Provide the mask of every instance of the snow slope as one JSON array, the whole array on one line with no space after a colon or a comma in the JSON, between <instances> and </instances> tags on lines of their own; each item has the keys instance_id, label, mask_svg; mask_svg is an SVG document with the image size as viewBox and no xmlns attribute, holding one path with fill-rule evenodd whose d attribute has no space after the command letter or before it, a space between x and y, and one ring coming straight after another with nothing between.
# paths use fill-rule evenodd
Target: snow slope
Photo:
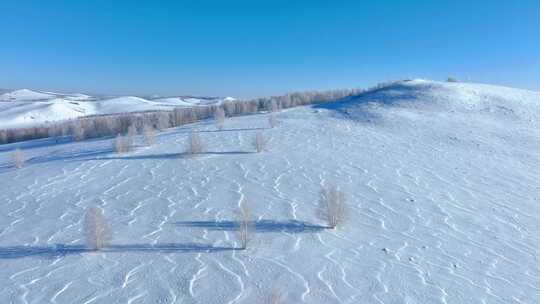
<instances>
[{"instance_id":1,"label":"snow slope","mask_svg":"<svg viewBox=\"0 0 540 304\"><path fill-rule=\"evenodd\" d=\"M51 122L75 118L83 116L129 112L157 110L170 110L177 107L217 104L233 98L193 97L174 97L147 99L133 96L111 97L106 98L89 96L84 94L66 94L50 92L39 92L25 89L0 94L0 128L26 127Z\"/></svg>"},{"instance_id":2,"label":"snow slope","mask_svg":"<svg viewBox=\"0 0 540 304\"><path fill-rule=\"evenodd\" d=\"M207 121L159 133L155 146L140 146L133 152L121 155L111 153L111 139L55 144L44 140L0 146L0 268L0 298L9 303L264 303L278 290L288 303L540 303L540 285L540 162L539 93L476 84L451 84L417 80L402 83L333 104L292 109L278 113L279 126L268 130L265 114L228 119L222 131ZM345 225L335 230L323 229L316 209L321 185L337 184L346 194L350 213ZM82 222L85 210L92 205L102 207L114 233L111 247L100 253L83 252ZM239 245L234 231L235 212L242 201L250 207L255 223L254 239L248 250L233 250ZM182 155L184 145L190 132L197 131L206 143L206 153L195 158ZM9 152L19 146L29 159L26 166L16 171L9 163ZM252 153L251 140L258 131L270 139L268 152Z\"/></svg>"},{"instance_id":3,"label":"snow slope","mask_svg":"<svg viewBox=\"0 0 540 304\"><path fill-rule=\"evenodd\" d=\"M0 96L0 101L29 101L44 100L54 98L55 96L54 94L50 94L32 91L33 90L23 89L19 89L21 90L16 90L11 92L7 92L1 95Z\"/></svg>"}]
</instances>

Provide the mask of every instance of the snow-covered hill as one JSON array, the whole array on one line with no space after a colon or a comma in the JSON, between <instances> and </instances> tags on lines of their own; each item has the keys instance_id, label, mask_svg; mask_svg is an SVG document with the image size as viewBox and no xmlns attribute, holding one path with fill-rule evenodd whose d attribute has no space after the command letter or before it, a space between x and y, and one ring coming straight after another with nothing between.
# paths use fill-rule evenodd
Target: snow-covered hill
<instances>
[{"instance_id":1,"label":"snow-covered hill","mask_svg":"<svg viewBox=\"0 0 540 304\"><path fill-rule=\"evenodd\" d=\"M416 80L396 84L337 103L290 109L277 114L279 125L269 130L266 113L228 119L221 131L207 121L159 133L156 144L147 148L141 144L133 153L112 154L110 139L55 144L44 140L0 146L0 284L0 298L9 303L265 303L278 291L288 303L540 303L540 93L477 84L455 84ZM109 248L97 254L83 251L82 225L85 211L92 206L100 206L109 222L114 236ZM324 222L317 216L320 187L335 184L346 194L349 211L348 221L336 230L323 229ZM255 229L249 250L239 250L233 221L240 203L250 206ZM204 154L192 158L182 154L189 132L198 132L206 144ZM17 170L9 164L10 151L18 146L28 158L26 166ZM250 143L258 131L270 139L268 152L254 153Z\"/></svg>"},{"instance_id":2,"label":"snow-covered hill","mask_svg":"<svg viewBox=\"0 0 540 304\"><path fill-rule=\"evenodd\" d=\"M497 119L511 119L529 121L539 120L538 113L540 106L540 93L530 91L490 85L459 83L446 83L420 80L398 82L345 101L331 107L344 110L355 119L365 119L368 113L375 114L376 110L372 112L370 106L375 105L376 108L388 109L393 106L397 107L399 112L403 112L404 108L410 108L416 111L430 111L434 113L453 114L460 113L466 115L473 115L480 114Z\"/></svg>"},{"instance_id":3,"label":"snow-covered hill","mask_svg":"<svg viewBox=\"0 0 540 304\"><path fill-rule=\"evenodd\" d=\"M197 97L176 97L154 98L144 98L131 96L115 97L95 97L83 94L67 94L48 92L41 92L24 89L0 94L0 129L5 128L26 127L56 121L91 115L107 114L129 112L156 110L170 110L176 107L181 107L214 104L218 104L226 100L234 100L233 98Z\"/></svg>"}]
</instances>

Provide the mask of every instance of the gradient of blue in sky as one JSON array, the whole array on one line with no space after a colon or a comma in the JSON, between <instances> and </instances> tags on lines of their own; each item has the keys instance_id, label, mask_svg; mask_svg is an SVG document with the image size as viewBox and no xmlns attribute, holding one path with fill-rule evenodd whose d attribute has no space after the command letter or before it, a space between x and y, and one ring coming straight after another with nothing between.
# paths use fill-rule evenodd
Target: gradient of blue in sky
<instances>
[{"instance_id":1,"label":"gradient of blue in sky","mask_svg":"<svg viewBox=\"0 0 540 304\"><path fill-rule=\"evenodd\" d=\"M155 94L168 95L183 94L249 97L277 94L297 90L364 87L380 81L412 77L421 77L441 80L450 75L463 79L540 90L540 0L486 0L334 1L256 1L210 1L206 0L188 1L54 1L1 0L0 5L0 88L23 88L113 94Z\"/></svg>"}]
</instances>

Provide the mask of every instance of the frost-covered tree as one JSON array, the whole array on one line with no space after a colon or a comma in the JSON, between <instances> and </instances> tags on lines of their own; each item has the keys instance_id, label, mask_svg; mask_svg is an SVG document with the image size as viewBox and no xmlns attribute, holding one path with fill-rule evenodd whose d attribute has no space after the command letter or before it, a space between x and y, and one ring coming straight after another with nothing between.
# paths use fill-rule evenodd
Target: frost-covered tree
<instances>
[{"instance_id":1,"label":"frost-covered tree","mask_svg":"<svg viewBox=\"0 0 540 304\"><path fill-rule=\"evenodd\" d=\"M127 137L120 134L118 134L114 142L114 151L117 153L126 153L130 151L131 149L131 142Z\"/></svg>"},{"instance_id":2,"label":"frost-covered tree","mask_svg":"<svg viewBox=\"0 0 540 304\"><path fill-rule=\"evenodd\" d=\"M85 131L81 122L82 121L75 121L72 126L72 130L73 138L77 141L81 141L85 139Z\"/></svg>"},{"instance_id":3,"label":"frost-covered tree","mask_svg":"<svg viewBox=\"0 0 540 304\"><path fill-rule=\"evenodd\" d=\"M253 146L255 149L257 153L264 151L266 149L268 141L264 136L262 132L258 132L255 135L254 139L253 137Z\"/></svg>"},{"instance_id":4,"label":"frost-covered tree","mask_svg":"<svg viewBox=\"0 0 540 304\"><path fill-rule=\"evenodd\" d=\"M284 303L285 299L284 301L285 298L284 294L277 290L273 290L269 297L268 301L266 302L269 304L280 304Z\"/></svg>"},{"instance_id":5,"label":"frost-covered tree","mask_svg":"<svg viewBox=\"0 0 540 304\"><path fill-rule=\"evenodd\" d=\"M221 107L219 107L215 109L214 114L214 119L218 128L221 130L223 128L226 116L225 113L224 109Z\"/></svg>"},{"instance_id":6,"label":"frost-covered tree","mask_svg":"<svg viewBox=\"0 0 540 304\"><path fill-rule=\"evenodd\" d=\"M189 154L194 155L199 154L203 152L203 147L204 145L202 140L199 134L194 132L192 132L189 137L188 140L188 145L186 153Z\"/></svg>"},{"instance_id":7,"label":"frost-covered tree","mask_svg":"<svg viewBox=\"0 0 540 304\"><path fill-rule=\"evenodd\" d=\"M143 134L146 145L149 146L153 145L155 142L155 132L154 128L150 125L149 126L148 124L143 127Z\"/></svg>"},{"instance_id":8,"label":"frost-covered tree","mask_svg":"<svg viewBox=\"0 0 540 304\"><path fill-rule=\"evenodd\" d=\"M222 104L224 110L228 116L232 116L235 114L236 114L235 108L236 102L231 101L227 101Z\"/></svg>"},{"instance_id":9,"label":"frost-covered tree","mask_svg":"<svg viewBox=\"0 0 540 304\"><path fill-rule=\"evenodd\" d=\"M134 145L135 138L137 135L137 129L135 125L133 124L128 127L127 133L125 137L128 147L129 151Z\"/></svg>"},{"instance_id":10,"label":"frost-covered tree","mask_svg":"<svg viewBox=\"0 0 540 304\"><path fill-rule=\"evenodd\" d=\"M320 201L320 214L323 220L327 221L327 226L333 229L342 224L346 218L347 212L344 193L334 186L325 187L321 190Z\"/></svg>"},{"instance_id":11,"label":"frost-covered tree","mask_svg":"<svg viewBox=\"0 0 540 304\"><path fill-rule=\"evenodd\" d=\"M11 156L12 160L14 166L18 169L22 168L25 162L25 157L23 153L20 149L17 149L13 151Z\"/></svg>"},{"instance_id":12,"label":"frost-covered tree","mask_svg":"<svg viewBox=\"0 0 540 304\"><path fill-rule=\"evenodd\" d=\"M5 130L0 130L0 143L4 144L8 142L8 138L7 131Z\"/></svg>"},{"instance_id":13,"label":"frost-covered tree","mask_svg":"<svg viewBox=\"0 0 540 304\"><path fill-rule=\"evenodd\" d=\"M107 246L111 239L111 234L110 229L101 209L96 207L92 207L87 210L85 217L84 230L86 239L86 243L88 248L95 251L100 250Z\"/></svg>"},{"instance_id":14,"label":"frost-covered tree","mask_svg":"<svg viewBox=\"0 0 540 304\"><path fill-rule=\"evenodd\" d=\"M49 124L47 132L49 137L54 139L54 140L57 144L59 140L59 138L62 134L62 128L57 124L55 123L50 125Z\"/></svg>"},{"instance_id":15,"label":"frost-covered tree","mask_svg":"<svg viewBox=\"0 0 540 304\"><path fill-rule=\"evenodd\" d=\"M157 114L157 127L160 131L170 127L170 113L166 112L161 112Z\"/></svg>"},{"instance_id":16,"label":"frost-covered tree","mask_svg":"<svg viewBox=\"0 0 540 304\"><path fill-rule=\"evenodd\" d=\"M273 128L278 125L277 119L275 115L276 114L270 114L268 118L268 122L271 128Z\"/></svg>"},{"instance_id":17,"label":"frost-covered tree","mask_svg":"<svg viewBox=\"0 0 540 304\"><path fill-rule=\"evenodd\" d=\"M251 240L251 233L253 229L251 221L251 213L247 205L244 201L239 208L237 217L238 225L238 229L237 233L240 244L240 249L247 249L248 245Z\"/></svg>"},{"instance_id":18,"label":"frost-covered tree","mask_svg":"<svg viewBox=\"0 0 540 304\"><path fill-rule=\"evenodd\" d=\"M270 112L275 112L279 111L279 107L278 102L274 99L272 98L270 101Z\"/></svg>"}]
</instances>

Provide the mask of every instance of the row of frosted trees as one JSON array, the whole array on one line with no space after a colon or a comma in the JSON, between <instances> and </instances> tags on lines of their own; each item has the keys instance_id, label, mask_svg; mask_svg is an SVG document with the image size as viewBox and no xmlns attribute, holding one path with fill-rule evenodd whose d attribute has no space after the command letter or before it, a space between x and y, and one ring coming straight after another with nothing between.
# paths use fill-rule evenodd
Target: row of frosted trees
<instances>
[{"instance_id":1,"label":"row of frosted trees","mask_svg":"<svg viewBox=\"0 0 540 304\"><path fill-rule=\"evenodd\" d=\"M176 108L171 111L154 111L91 116L54 123L48 123L33 127L0 130L0 144L50 137L56 138L69 136L76 140L82 140L92 138L108 136L114 136L118 134L127 134L130 127L135 127L137 133L142 134L149 128L161 130L186 124L218 116L236 116L256 113L262 111L274 111L299 106L333 101L361 93L360 89L345 89L320 92L311 92L295 93L279 96L259 98L247 101L226 101L220 105L216 105Z\"/></svg>"},{"instance_id":2,"label":"row of frosted trees","mask_svg":"<svg viewBox=\"0 0 540 304\"><path fill-rule=\"evenodd\" d=\"M343 224L347 219L348 213L345 194L340 190L334 186L330 185L322 188L320 194L318 210L318 217L326 222L326 226L318 226L322 229L335 229ZM87 208L84 225L84 232L86 237L87 249L97 251L106 248L112 237L111 231L107 221L104 216L102 209L95 207ZM239 246L234 249L247 250L249 242L252 240L252 235L256 229L256 221L252 220L251 212L245 201L239 208L237 212L235 224L237 229L236 232Z\"/></svg>"}]
</instances>

